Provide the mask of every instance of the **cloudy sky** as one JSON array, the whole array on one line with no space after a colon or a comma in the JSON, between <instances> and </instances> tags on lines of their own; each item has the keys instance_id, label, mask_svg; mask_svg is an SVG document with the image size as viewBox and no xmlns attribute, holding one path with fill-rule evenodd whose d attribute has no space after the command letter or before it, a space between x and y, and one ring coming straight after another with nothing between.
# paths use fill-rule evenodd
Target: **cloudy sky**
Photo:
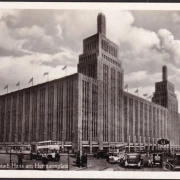
<instances>
[{"instance_id":1,"label":"cloudy sky","mask_svg":"<svg viewBox=\"0 0 180 180\"><path fill-rule=\"evenodd\" d=\"M125 84L129 84L129 92L134 93L137 88L139 89L139 94L141 97L144 92L151 96L154 91L154 83L161 80L161 69L163 65L167 65L169 73L168 79L175 84L176 92L180 102L180 35L179 31L180 27L180 12L176 11L107 11L101 10L97 11L93 10L0 10L0 94L6 93L3 87L9 84L9 92L17 90L16 84L19 80L22 89L31 85L28 83L31 77L34 77L34 84L38 84L46 81L46 77L42 76L44 72L49 72L49 79L51 80L65 76L65 71L61 71L64 65L68 65L68 75L77 72L78 55L82 53L82 40L87 37L96 33L97 29L96 22L98 12L102 12L106 15L107 27L107 37L113 40L120 47L119 56L122 62L125 74Z\"/></svg>"}]
</instances>

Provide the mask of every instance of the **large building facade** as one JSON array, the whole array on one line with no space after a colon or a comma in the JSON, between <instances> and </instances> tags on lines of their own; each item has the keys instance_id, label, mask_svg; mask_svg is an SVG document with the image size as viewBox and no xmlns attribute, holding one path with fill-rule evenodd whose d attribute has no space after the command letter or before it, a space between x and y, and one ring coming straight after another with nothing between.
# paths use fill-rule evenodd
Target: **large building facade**
<instances>
[{"instance_id":1,"label":"large building facade","mask_svg":"<svg viewBox=\"0 0 180 180\"><path fill-rule=\"evenodd\" d=\"M14 92L0 96L0 144L29 143L35 146L36 142L41 141L50 140L59 141L62 147L69 147L76 151L91 153L97 150L108 149L110 145L126 145L130 148L140 148L143 146L150 150L157 148L157 140L161 138L166 138L171 141L171 148L178 148L180 143L179 134L179 124L178 101L174 91L174 85L167 80L167 67L163 66L163 81L155 84L155 92L151 102L124 91L124 77L122 63L118 55L119 50L118 46L106 37L106 18L101 12L97 18L97 33L83 40L83 53L79 56L78 73Z\"/></svg>"}]
</instances>

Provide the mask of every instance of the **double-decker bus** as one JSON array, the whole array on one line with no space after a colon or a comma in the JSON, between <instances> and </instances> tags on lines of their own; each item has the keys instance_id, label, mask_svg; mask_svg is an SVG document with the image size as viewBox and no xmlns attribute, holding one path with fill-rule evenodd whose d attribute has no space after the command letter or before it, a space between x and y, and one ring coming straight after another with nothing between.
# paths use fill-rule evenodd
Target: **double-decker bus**
<instances>
[{"instance_id":1,"label":"double-decker bus","mask_svg":"<svg viewBox=\"0 0 180 180\"><path fill-rule=\"evenodd\" d=\"M109 148L109 154L107 158L107 161L110 163L116 163L121 161L122 158L123 160L125 153L125 146L123 145L110 145Z\"/></svg>"},{"instance_id":2,"label":"double-decker bus","mask_svg":"<svg viewBox=\"0 0 180 180\"><path fill-rule=\"evenodd\" d=\"M46 141L43 141L37 142L37 150L39 149L46 148L44 147L51 149L55 149L59 151L60 150L60 146L59 141L55 141L50 140Z\"/></svg>"},{"instance_id":3,"label":"double-decker bus","mask_svg":"<svg viewBox=\"0 0 180 180\"><path fill-rule=\"evenodd\" d=\"M23 157L25 157L29 159L31 155L31 145L29 144L15 144L13 145L7 145L6 148L6 153L16 154L21 153L25 156Z\"/></svg>"},{"instance_id":4,"label":"double-decker bus","mask_svg":"<svg viewBox=\"0 0 180 180\"><path fill-rule=\"evenodd\" d=\"M50 141L43 141L37 142L37 159L41 159L43 155L46 155L49 160L52 160L59 161L60 157L59 153L60 151L60 145L58 141L54 141L48 140Z\"/></svg>"},{"instance_id":5,"label":"double-decker bus","mask_svg":"<svg viewBox=\"0 0 180 180\"><path fill-rule=\"evenodd\" d=\"M31 145L29 144L17 144L13 145L7 145L6 150L7 153L11 153L16 154L20 152L23 154L27 155L31 153Z\"/></svg>"},{"instance_id":6,"label":"double-decker bus","mask_svg":"<svg viewBox=\"0 0 180 180\"><path fill-rule=\"evenodd\" d=\"M110 145L109 149L109 153L117 153L124 154L125 152L125 145Z\"/></svg>"}]
</instances>

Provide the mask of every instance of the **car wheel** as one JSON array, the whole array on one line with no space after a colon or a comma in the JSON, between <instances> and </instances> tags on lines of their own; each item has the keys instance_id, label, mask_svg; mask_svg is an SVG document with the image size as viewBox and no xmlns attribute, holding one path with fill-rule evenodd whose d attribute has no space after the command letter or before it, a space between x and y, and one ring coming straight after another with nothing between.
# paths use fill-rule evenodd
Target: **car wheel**
<instances>
[{"instance_id":1,"label":"car wheel","mask_svg":"<svg viewBox=\"0 0 180 180\"><path fill-rule=\"evenodd\" d=\"M164 167L166 171L167 170L171 170L172 169L171 165L166 163Z\"/></svg>"}]
</instances>

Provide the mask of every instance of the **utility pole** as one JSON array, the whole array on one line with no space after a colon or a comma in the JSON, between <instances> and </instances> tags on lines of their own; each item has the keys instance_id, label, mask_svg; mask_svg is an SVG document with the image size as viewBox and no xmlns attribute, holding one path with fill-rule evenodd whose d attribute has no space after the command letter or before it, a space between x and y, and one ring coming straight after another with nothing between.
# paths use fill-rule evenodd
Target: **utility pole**
<instances>
[{"instance_id":1,"label":"utility pole","mask_svg":"<svg viewBox=\"0 0 180 180\"><path fill-rule=\"evenodd\" d=\"M68 172L70 170L70 166L69 159L69 148L68 150Z\"/></svg>"},{"instance_id":2,"label":"utility pole","mask_svg":"<svg viewBox=\"0 0 180 180\"><path fill-rule=\"evenodd\" d=\"M10 149L10 166L11 164L11 147Z\"/></svg>"}]
</instances>

